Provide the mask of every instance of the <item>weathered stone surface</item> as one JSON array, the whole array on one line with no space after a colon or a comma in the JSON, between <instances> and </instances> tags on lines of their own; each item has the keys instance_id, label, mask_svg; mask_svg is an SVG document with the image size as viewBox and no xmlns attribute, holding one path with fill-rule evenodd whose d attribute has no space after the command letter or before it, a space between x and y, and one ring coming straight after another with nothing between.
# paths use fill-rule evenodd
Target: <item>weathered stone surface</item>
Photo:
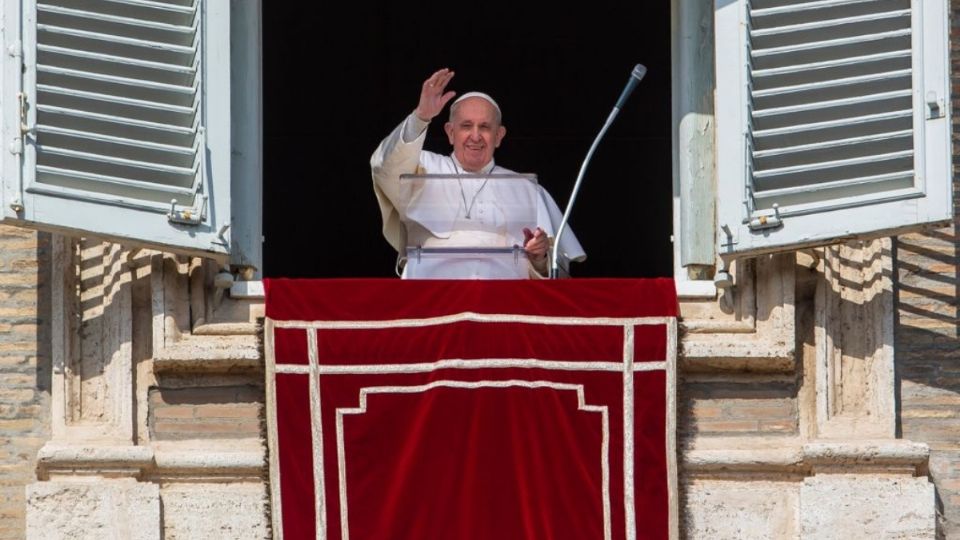
<instances>
[{"instance_id":1,"label":"weathered stone surface","mask_svg":"<svg viewBox=\"0 0 960 540\"><path fill-rule=\"evenodd\" d=\"M685 516L681 527L685 530L685 538L696 539L725 540L774 539L782 540L798 538L797 509L799 498L799 482L754 480L746 477L739 481L717 480L694 480L686 486L685 504L681 512Z\"/></svg>"},{"instance_id":2,"label":"weathered stone surface","mask_svg":"<svg viewBox=\"0 0 960 540\"><path fill-rule=\"evenodd\" d=\"M908 539L915 540L935 538L935 518L934 485L925 478L914 478L903 476L890 477L840 474L827 474L805 479L800 490L800 519L802 539L832 540L846 540L854 538L887 539Z\"/></svg>"},{"instance_id":3,"label":"weathered stone surface","mask_svg":"<svg viewBox=\"0 0 960 540\"><path fill-rule=\"evenodd\" d=\"M267 518L267 491L265 485L259 482L242 483L171 483L164 486L161 491L164 519L164 540L209 538L250 539L265 539L270 537Z\"/></svg>"},{"instance_id":4,"label":"weathered stone surface","mask_svg":"<svg viewBox=\"0 0 960 540\"><path fill-rule=\"evenodd\" d=\"M37 482L27 486L27 540L34 540L106 540L159 540L161 536L160 501L160 488L155 484L138 482L131 479L99 480L95 482Z\"/></svg>"}]
</instances>

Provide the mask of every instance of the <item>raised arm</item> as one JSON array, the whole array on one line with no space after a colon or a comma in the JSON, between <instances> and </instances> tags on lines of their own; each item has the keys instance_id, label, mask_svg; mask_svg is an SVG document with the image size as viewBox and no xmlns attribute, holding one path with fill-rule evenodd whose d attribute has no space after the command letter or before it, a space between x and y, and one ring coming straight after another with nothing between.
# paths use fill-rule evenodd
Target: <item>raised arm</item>
<instances>
[{"instance_id":1,"label":"raised arm","mask_svg":"<svg viewBox=\"0 0 960 540\"><path fill-rule=\"evenodd\" d=\"M437 116L454 96L455 92L444 90L455 73L445 68L434 73L423 82L417 108L381 142L371 157L370 163L372 172L374 188L382 215L384 236L396 250L401 250L401 234L400 215L397 207L400 203L400 175L417 173L426 128L430 120Z\"/></svg>"}]
</instances>

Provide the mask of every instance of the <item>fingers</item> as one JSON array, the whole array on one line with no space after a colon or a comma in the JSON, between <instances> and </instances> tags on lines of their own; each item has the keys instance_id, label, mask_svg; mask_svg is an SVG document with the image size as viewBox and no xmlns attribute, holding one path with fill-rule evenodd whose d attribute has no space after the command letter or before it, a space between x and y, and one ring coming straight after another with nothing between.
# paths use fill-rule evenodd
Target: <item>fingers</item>
<instances>
[{"instance_id":1,"label":"fingers","mask_svg":"<svg viewBox=\"0 0 960 540\"><path fill-rule=\"evenodd\" d=\"M533 245L542 245L546 246L548 243L548 238L543 228L537 227L535 231L532 231L528 228L523 228L524 242L525 247Z\"/></svg>"},{"instance_id":2,"label":"fingers","mask_svg":"<svg viewBox=\"0 0 960 540\"><path fill-rule=\"evenodd\" d=\"M443 92L446 86L454 75L454 72L447 68L443 68L431 75L424 83L424 89L432 89L438 95Z\"/></svg>"},{"instance_id":3,"label":"fingers","mask_svg":"<svg viewBox=\"0 0 960 540\"><path fill-rule=\"evenodd\" d=\"M452 91L445 93L440 99L440 101L439 105L441 109L456 95L456 92Z\"/></svg>"},{"instance_id":4,"label":"fingers","mask_svg":"<svg viewBox=\"0 0 960 540\"><path fill-rule=\"evenodd\" d=\"M524 249L530 257L539 258L545 257L549 248L549 243L548 236L542 228L538 227L535 231L525 228L523 229L524 237Z\"/></svg>"},{"instance_id":5,"label":"fingers","mask_svg":"<svg viewBox=\"0 0 960 540\"><path fill-rule=\"evenodd\" d=\"M447 68L444 68L435 72L423 82L419 101L414 113L423 121L428 122L438 115L449 101L457 94L452 91L444 93L445 88L455 73Z\"/></svg>"}]
</instances>

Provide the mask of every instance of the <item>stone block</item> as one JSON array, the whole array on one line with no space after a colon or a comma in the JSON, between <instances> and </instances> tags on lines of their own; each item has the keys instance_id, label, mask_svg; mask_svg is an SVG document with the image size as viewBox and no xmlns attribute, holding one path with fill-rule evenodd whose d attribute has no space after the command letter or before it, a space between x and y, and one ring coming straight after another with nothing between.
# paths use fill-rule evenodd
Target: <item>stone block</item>
<instances>
[{"instance_id":1,"label":"stone block","mask_svg":"<svg viewBox=\"0 0 960 540\"><path fill-rule=\"evenodd\" d=\"M161 491L164 520L164 540L209 538L252 539L268 539L269 535L266 486L258 482L222 483L177 483L167 484Z\"/></svg>"},{"instance_id":2,"label":"stone block","mask_svg":"<svg viewBox=\"0 0 960 540\"><path fill-rule=\"evenodd\" d=\"M800 490L800 508L801 540L847 540L851 538L933 540L936 533L934 491L934 485L922 477L865 475L861 474L823 474L805 479Z\"/></svg>"},{"instance_id":3,"label":"stone block","mask_svg":"<svg viewBox=\"0 0 960 540\"><path fill-rule=\"evenodd\" d=\"M155 484L138 482L132 479L118 479L93 482L65 481L36 482L27 486L27 529L26 539L31 540L95 540L115 539L146 540L159 540L161 536L160 500L159 487Z\"/></svg>"},{"instance_id":4,"label":"stone block","mask_svg":"<svg viewBox=\"0 0 960 540\"><path fill-rule=\"evenodd\" d=\"M682 526L686 538L715 540L786 539L798 538L796 510L799 498L799 482L758 480L744 477L742 481L706 479L694 480L685 486L684 508L680 513L685 517Z\"/></svg>"}]
</instances>

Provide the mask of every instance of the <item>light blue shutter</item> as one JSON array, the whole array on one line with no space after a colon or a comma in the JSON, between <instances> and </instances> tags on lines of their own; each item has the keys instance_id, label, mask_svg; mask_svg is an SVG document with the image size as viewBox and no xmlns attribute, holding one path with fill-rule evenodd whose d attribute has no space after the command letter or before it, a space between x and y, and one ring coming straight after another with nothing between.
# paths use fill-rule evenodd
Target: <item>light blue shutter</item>
<instances>
[{"instance_id":1,"label":"light blue shutter","mask_svg":"<svg viewBox=\"0 0 960 540\"><path fill-rule=\"evenodd\" d=\"M718 211L720 252L727 255L759 252L832 242L845 238L889 234L951 219L947 6L945 0L826 0L802 2L779 0L745 0L717 4Z\"/></svg>"},{"instance_id":2,"label":"light blue shutter","mask_svg":"<svg viewBox=\"0 0 960 540\"><path fill-rule=\"evenodd\" d=\"M4 166L4 217L33 225L190 252L230 253L230 19L229 0L25 0L22 5L22 34L20 42L23 68L16 122L5 122L5 134L11 147L3 159L17 161L20 174L13 177ZM4 81L5 119L9 117L11 85ZM22 124L19 146L9 123Z\"/></svg>"}]
</instances>

